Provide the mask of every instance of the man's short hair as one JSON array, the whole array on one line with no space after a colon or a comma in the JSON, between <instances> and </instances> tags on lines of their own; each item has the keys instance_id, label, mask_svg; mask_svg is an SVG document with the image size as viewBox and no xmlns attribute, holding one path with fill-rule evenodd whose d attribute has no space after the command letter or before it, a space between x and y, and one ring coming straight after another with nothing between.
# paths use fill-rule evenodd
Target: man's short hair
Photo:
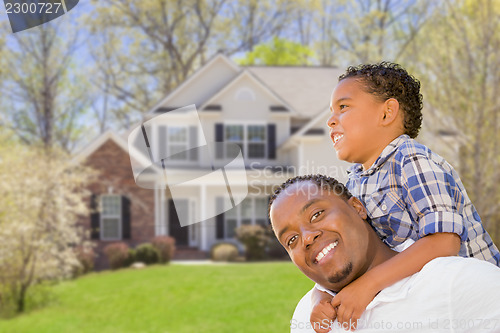
<instances>
[{"instance_id":1,"label":"man's short hair","mask_svg":"<svg viewBox=\"0 0 500 333\"><path fill-rule=\"evenodd\" d=\"M292 185L296 183L309 181L317 185L321 189L329 190L337 195L346 201L350 199L352 195L349 191L345 186L345 185L337 181L335 178L319 174L298 176L289 179L278 187L270 198L269 202L268 211L269 212L272 204L285 189Z\"/></svg>"}]
</instances>

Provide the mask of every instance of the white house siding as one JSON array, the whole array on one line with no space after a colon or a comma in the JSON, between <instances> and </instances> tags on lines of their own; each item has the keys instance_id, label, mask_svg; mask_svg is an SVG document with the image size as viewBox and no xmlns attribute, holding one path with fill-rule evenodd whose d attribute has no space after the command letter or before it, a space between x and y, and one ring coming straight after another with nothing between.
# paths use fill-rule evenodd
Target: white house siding
<instances>
[{"instance_id":1,"label":"white house siding","mask_svg":"<svg viewBox=\"0 0 500 333\"><path fill-rule=\"evenodd\" d=\"M222 57L218 56L213 60L211 64L200 69L200 73L195 73L192 78L189 78L181 88L174 92L168 100L168 106L179 107L195 104L199 106L215 94L221 89L237 75L238 70L228 64Z\"/></svg>"}]
</instances>

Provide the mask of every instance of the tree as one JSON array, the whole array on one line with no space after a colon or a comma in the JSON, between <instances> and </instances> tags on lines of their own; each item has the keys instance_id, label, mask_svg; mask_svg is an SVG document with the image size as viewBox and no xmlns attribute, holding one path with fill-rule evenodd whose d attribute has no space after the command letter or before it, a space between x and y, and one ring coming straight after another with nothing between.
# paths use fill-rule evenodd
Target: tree
<instances>
[{"instance_id":1,"label":"tree","mask_svg":"<svg viewBox=\"0 0 500 333\"><path fill-rule=\"evenodd\" d=\"M13 307L17 313L24 311L27 296L31 287L44 281L54 281L71 276L75 268L79 266L76 249L87 248L91 245L85 241L87 237L82 226L78 224L78 216L88 214L84 200L88 194L84 188L92 177L92 172L82 167L72 165L66 153L53 149L49 152L45 149L24 146L13 140L6 140L2 136L0 147L0 202L0 307L3 312Z\"/></svg>"},{"instance_id":2,"label":"tree","mask_svg":"<svg viewBox=\"0 0 500 333\"><path fill-rule=\"evenodd\" d=\"M247 53L245 57L238 62L242 65L310 65L314 54L312 50L306 46L285 39L281 39L274 37L271 42L257 45L252 51Z\"/></svg>"},{"instance_id":3,"label":"tree","mask_svg":"<svg viewBox=\"0 0 500 333\"><path fill-rule=\"evenodd\" d=\"M143 1L123 0L117 1L106 0L92 2L94 10L86 21L93 34L89 46L96 64L95 85L108 96L107 104L115 119L125 126L132 121L141 119L141 112L146 111L181 83L198 68L218 52L223 52L228 55L251 50L253 46L277 33L286 23L288 1L224 0L190 0L186 1L168 0L149 0Z\"/></svg>"},{"instance_id":4,"label":"tree","mask_svg":"<svg viewBox=\"0 0 500 333\"><path fill-rule=\"evenodd\" d=\"M426 0L422 1L410 0L376 0L330 1L322 0L315 19L316 27L313 31L319 37L315 41L314 48L322 65L348 65L386 60L396 61L400 59L425 23L427 18L433 11L435 7L435 2Z\"/></svg>"},{"instance_id":5,"label":"tree","mask_svg":"<svg viewBox=\"0 0 500 333\"><path fill-rule=\"evenodd\" d=\"M500 188L498 184L500 180L500 98L500 58L498 52L500 48L500 4L494 0L462 1L446 1L442 9L435 14L430 24L424 28L413 50L419 64L416 68L421 74L424 95L432 109L437 110L433 116L439 116L443 124L457 132L456 139L460 146L460 161L459 172L471 199L478 211L484 224L499 244L500 238Z\"/></svg>"},{"instance_id":6,"label":"tree","mask_svg":"<svg viewBox=\"0 0 500 333\"><path fill-rule=\"evenodd\" d=\"M74 31L68 20L57 20L19 33L11 34L8 43L9 47L4 53L2 59L4 71L4 80L2 86L2 94L9 97L3 99L4 118L0 124L13 130L25 143L32 144L40 143L47 148L56 145L68 151L72 149L81 137L83 132L81 122L82 116L88 101L86 93L86 81L74 61L74 55L78 48L78 31ZM60 28L64 25L65 29Z\"/></svg>"}]
</instances>

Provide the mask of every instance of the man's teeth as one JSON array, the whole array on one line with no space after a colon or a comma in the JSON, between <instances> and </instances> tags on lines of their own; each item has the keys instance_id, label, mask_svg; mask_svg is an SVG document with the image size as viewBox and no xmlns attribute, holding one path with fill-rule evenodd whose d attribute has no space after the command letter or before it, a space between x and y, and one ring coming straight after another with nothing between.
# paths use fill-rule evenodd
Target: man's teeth
<instances>
[{"instance_id":1,"label":"man's teeth","mask_svg":"<svg viewBox=\"0 0 500 333\"><path fill-rule=\"evenodd\" d=\"M339 140L343 138L343 135L341 134L335 134L333 137L333 143L336 144Z\"/></svg>"},{"instance_id":2,"label":"man's teeth","mask_svg":"<svg viewBox=\"0 0 500 333\"><path fill-rule=\"evenodd\" d=\"M316 258L315 257L316 262L319 262L327 254L338 245L338 241L334 241L336 242L330 244L324 248L322 249L324 250L320 251Z\"/></svg>"}]
</instances>

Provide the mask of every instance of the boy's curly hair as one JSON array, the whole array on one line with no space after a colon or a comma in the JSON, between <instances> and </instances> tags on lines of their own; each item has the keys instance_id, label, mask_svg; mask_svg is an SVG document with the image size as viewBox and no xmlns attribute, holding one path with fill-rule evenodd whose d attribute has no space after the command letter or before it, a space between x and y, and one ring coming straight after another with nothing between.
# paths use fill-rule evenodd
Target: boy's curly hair
<instances>
[{"instance_id":1,"label":"boy's curly hair","mask_svg":"<svg viewBox=\"0 0 500 333\"><path fill-rule=\"evenodd\" d=\"M423 97L420 93L420 82L399 65L394 63L384 61L376 64L365 64L357 66L351 66L347 68L346 72L339 77L339 82L348 78L354 78L364 84L364 90L369 93L384 101L390 98L395 98L399 103L404 115L404 123L405 133L412 138L417 137L422 121L422 101Z\"/></svg>"}]
</instances>

